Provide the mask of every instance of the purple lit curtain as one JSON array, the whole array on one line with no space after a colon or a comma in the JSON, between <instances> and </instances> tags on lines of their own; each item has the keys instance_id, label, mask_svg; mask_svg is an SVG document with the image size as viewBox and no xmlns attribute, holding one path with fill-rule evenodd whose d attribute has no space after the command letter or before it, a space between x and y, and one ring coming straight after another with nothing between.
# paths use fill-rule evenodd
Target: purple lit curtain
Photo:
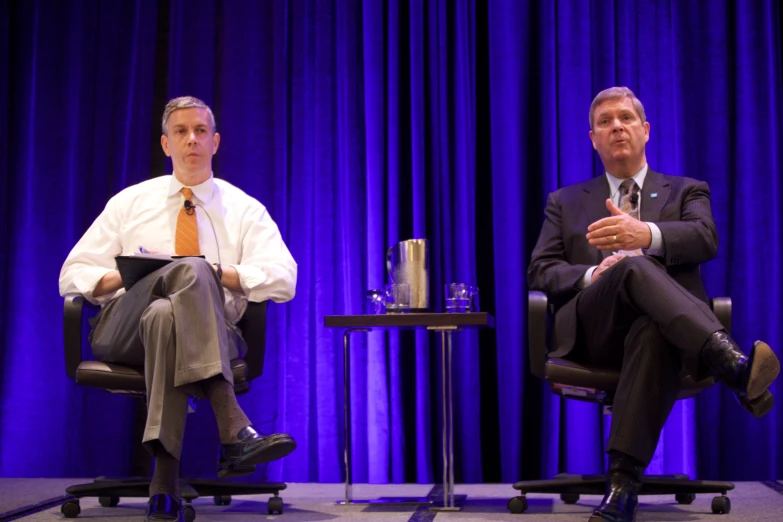
<instances>
[{"instance_id":1,"label":"purple lit curtain","mask_svg":"<svg viewBox=\"0 0 783 522\"><path fill-rule=\"evenodd\" d=\"M431 245L431 303L440 310L445 281L478 283L483 308L496 316L496 330L455 334L456 478L463 482L504 482L548 476L558 471L601 472L604 462L600 447L609 427L596 405L556 399L527 369L525 269L542 220L547 192L602 173L588 138L587 112L592 97L605 86L628 85L643 99L652 128L647 157L653 169L708 180L721 241L718 258L702 268L711 295L730 295L734 303L734 334L744 346L760 337L780 352L781 238L781 16L775 0L654 2L645 1L297 0L238 2L164 0L67 3L39 0L0 6L0 217L0 332L3 366L0 419L0 476L122 476L135 464L134 401L78 387L64 375L61 300L57 294L57 274L66 254L116 191L170 170L160 149L160 115L167 98L191 93L213 106L222 138L214 173L248 192L269 207L300 267L297 294L292 303L270 306L265 373L240 401L262 431L288 431L298 440L297 452L256 475L276 480L337 482L343 479L342 336L323 327L323 315L363 312L365 291L386 283L385 251L398 240L427 237ZM440 339L425 332L355 334L351 359L355 482L437 482L440 463ZM781 408L756 422L719 386L675 406L650 471L685 472L702 478L775 479L783 473ZM217 435L209 405L201 402L188 421L184 458L185 474L213 475ZM33 443L36 453L18 451ZM742 456L728 449L745 446Z\"/></svg>"}]
</instances>

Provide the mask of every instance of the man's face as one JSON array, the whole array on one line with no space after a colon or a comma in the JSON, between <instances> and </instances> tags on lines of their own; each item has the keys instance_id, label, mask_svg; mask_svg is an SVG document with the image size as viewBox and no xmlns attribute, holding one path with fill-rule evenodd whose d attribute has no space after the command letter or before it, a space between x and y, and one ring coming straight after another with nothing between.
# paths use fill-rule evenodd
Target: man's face
<instances>
[{"instance_id":1,"label":"man's face","mask_svg":"<svg viewBox=\"0 0 783 522\"><path fill-rule=\"evenodd\" d=\"M184 175L207 172L211 172L211 161L218 148L220 137L218 133L213 133L207 110L202 108L187 108L176 110L170 114L168 121L168 135L161 135L161 145L166 155L172 158L174 170Z\"/></svg>"},{"instance_id":2,"label":"man's face","mask_svg":"<svg viewBox=\"0 0 783 522\"><path fill-rule=\"evenodd\" d=\"M626 164L634 168L641 168L645 157L645 147L649 137L650 126L648 122L642 123L631 99L627 97L605 100L595 108L593 119L593 128L590 132L590 137L594 148L598 153L607 169L613 165Z\"/></svg>"}]
</instances>

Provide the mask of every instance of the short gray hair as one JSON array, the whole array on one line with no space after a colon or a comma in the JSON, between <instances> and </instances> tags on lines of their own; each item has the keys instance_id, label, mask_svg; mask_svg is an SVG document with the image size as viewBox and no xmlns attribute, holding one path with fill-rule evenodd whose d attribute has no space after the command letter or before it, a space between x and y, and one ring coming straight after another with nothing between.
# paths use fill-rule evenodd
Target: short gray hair
<instances>
[{"instance_id":1,"label":"short gray hair","mask_svg":"<svg viewBox=\"0 0 783 522\"><path fill-rule=\"evenodd\" d=\"M593 121L595 109L602 103L608 100L622 98L630 98L636 111L640 118L642 123L646 123L646 117L644 108L641 102L629 88L621 86L615 86L604 90L598 93L591 104L589 112L590 128L593 129Z\"/></svg>"},{"instance_id":2,"label":"short gray hair","mask_svg":"<svg viewBox=\"0 0 783 522\"><path fill-rule=\"evenodd\" d=\"M214 115L211 109L206 103L199 99L191 96L182 96L170 100L165 107L162 118L162 133L167 136L168 132L168 121L172 113L177 110L189 108L201 108L206 109L209 119L213 134L216 132L216 124Z\"/></svg>"}]
</instances>

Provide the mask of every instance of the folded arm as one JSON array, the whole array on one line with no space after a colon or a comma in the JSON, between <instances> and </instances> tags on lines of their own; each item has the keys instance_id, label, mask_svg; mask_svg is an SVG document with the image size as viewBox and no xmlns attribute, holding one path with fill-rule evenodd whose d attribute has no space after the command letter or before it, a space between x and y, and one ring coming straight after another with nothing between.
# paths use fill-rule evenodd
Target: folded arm
<instances>
[{"instance_id":1,"label":"folded arm","mask_svg":"<svg viewBox=\"0 0 783 522\"><path fill-rule=\"evenodd\" d=\"M545 220L537 243L533 251L531 262L528 268L528 284L531 290L539 290L545 292L555 303L560 303L570 300L583 286L583 279L587 271L591 268L591 264L571 264L567 258L562 226L562 211L559 199L559 192L554 192L549 195L545 211Z\"/></svg>"},{"instance_id":2,"label":"folded arm","mask_svg":"<svg viewBox=\"0 0 783 522\"><path fill-rule=\"evenodd\" d=\"M251 301L259 302L271 299L276 302L285 302L294 298L297 276L297 265L285 244L277 226L263 206L259 204L251 209L243 221L241 242L242 248L240 263L224 267L223 281L225 285L227 276L234 278L233 271L236 271L236 280L241 290Z\"/></svg>"},{"instance_id":3,"label":"folded arm","mask_svg":"<svg viewBox=\"0 0 783 522\"><path fill-rule=\"evenodd\" d=\"M79 293L95 305L110 300L123 286L116 268L115 257L121 253L121 247L117 231L120 217L113 197L104 210L93 223L70 252L61 269L59 280L59 289L62 296L71 293Z\"/></svg>"}]
</instances>

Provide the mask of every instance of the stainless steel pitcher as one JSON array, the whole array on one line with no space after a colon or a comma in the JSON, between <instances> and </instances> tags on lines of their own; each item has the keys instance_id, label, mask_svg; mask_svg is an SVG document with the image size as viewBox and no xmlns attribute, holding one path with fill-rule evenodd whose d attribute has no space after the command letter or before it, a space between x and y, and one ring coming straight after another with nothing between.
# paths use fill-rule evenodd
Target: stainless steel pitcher
<instances>
[{"instance_id":1,"label":"stainless steel pitcher","mask_svg":"<svg viewBox=\"0 0 783 522\"><path fill-rule=\"evenodd\" d=\"M427 239L412 239L399 242L387 250L387 269L392 283L406 283L410 285L410 310L424 310L429 309L429 247Z\"/></svg>"}]
</instances>

